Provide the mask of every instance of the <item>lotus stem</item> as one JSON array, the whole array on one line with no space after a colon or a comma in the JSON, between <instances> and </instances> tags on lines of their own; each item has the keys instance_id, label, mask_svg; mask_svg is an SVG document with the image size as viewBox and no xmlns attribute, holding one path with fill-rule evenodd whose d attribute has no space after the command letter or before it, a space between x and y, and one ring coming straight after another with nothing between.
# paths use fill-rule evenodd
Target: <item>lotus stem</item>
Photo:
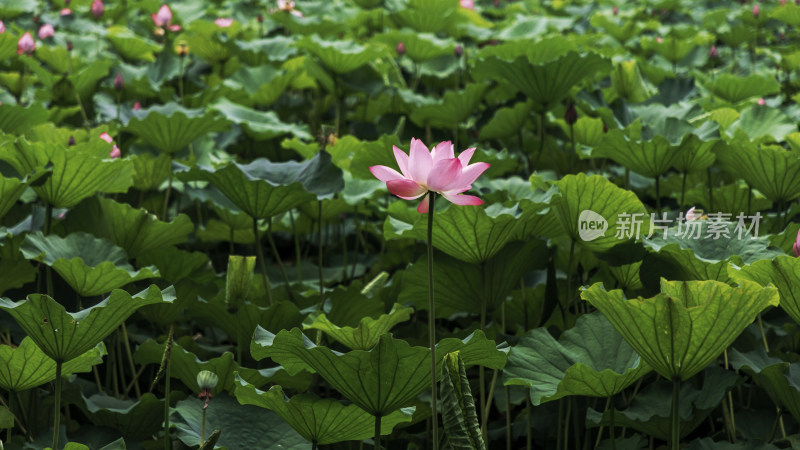
<instances>
[{"instance_id":1,"label":"lotus stem","mask_svg":"<svg viewBox=\"0 0 800 450\"><path fill-rule=\"evenodd\" d=\"M761 335L764 348L766 353L770 351L768 343L764 330L762 318L760 312L757 316L757 321ZM785 439L786 435L785 426L782 418L780 406L776 404L777 423L779 424L781 431L782 438ZM748 197L748 203L749 201L749 195ZM749 204L748 206L748 212L749 210ZM728 393L730 396L730 391Z\"/></svg>"},{"instance_id":2,"label":"lotus stem","mask_svg":"<svg viewBox=\"0 0 800 450\"><path fill-rule=\"evenodd\" d=\"M61 385L62 367L63 363L60 359L56 361L55 395L54 406L54 427L52 448L58 450L60 420L60 413L62 389Z\"/></svg>"},{"instance_id":3,"label":"lotus stem","mask_svg":"<svg viewBox=\"0 0 800 450\"><path fill-rule=\"evenodd\" d=\"M672 392L672 407L671 416L672 420L671 433L671 440L670 444L672 450L680 450L679 444L680 440L680 425L679 404L680 388L681 382L680 377L675 376L672 380L673 387Z\"/></svg>"},{"instance_id":4,"label":"lotus stem","mask_svg":"<svg viewBox=\"0 0 800 450\"><path fill-rule=\"evenodd\" d=\"M272 236L272 219L271 217L267 219L268 223L267 237L273 256L277 262L286 286L287 293L290 300L294 301L294 297L291 288L291 281L290 281L284 265L277 250L277 248Z\"/></svg>"},{"instance_id":5,"label":"lotus stem","mask_svg":"<svg viewBox=\"0 0 800 450\"><path fill-rule=\"evenodd\" d=\"M162 220L167 222L167 210L173 182L173 178L172 163L173 157L174 156L170 155L170 168L167 188L162 209Z\"/></svg>"},{"instance_id":6,"label":"lotus stem","mask_svg":"<svg viewBox=\"0 0 800 450\"><path fill-rule=\"evenodd\" d=\"M129 363L133 379L132 378L132 383L134 387L137 399L141 398L141 391L138 382L136 374L136 370L129 341L129 335L124 321L121 326L121 330L123 335L123 343L126 353L127 358Z\"/></svg>"},{"instance_id":7,"label":"lotus stem","mask_svg":"<svg viewBox=\"0 0 800 450\"><path fill-rule=\"evenodd\" d=\"M302 284L301 258L302 257L300 248L299 237L297 233L296 228L293 212L291 209L289 212L290 223L292 228L292 232L294 240L295 253L297 274L297 282Z\"/></svg>"},{"instance_id":8,"label":"lotus stem","mask_svg":"<svg viewBox=\"0 0 800 450\"><path fill-rule=\"evenodd\" d=\"M565 418L563 432L564 437L563 448L565 450L569 450L569 432L571 413L572 406L572 402L568 398L563 400L567 403L566 411L564 416Z\"/></svg>"},{"instance_id":9,"label":"lotus stem","mask_svg":"<svg viewBox=\"0 0 800 450\"><path fill-rule=\"evenodd\" d=\"M572 264L574 256L575 242L574 238L571 241L568 260L567 274L566 278L567 278L566 307L568 310L572 300L572 278L571 276ZM578 309L576 304L576 314L578 313L577 309Z\"/></svg>"},{"instance_id":10,"label":"lotus stem","mask_svg":"<svg viewBox=\"0 0 800 450\"><path fill-rule=\"evenodd\" d=\"M688 173L684 171L682 178L682 180L680 202L679 207L680 205L681 210L683 210L684 206L686 185Z\"/></svg>"},{"instance_id":11,"label":"lotus stem","mask_svg":"<svg viewBox=\"0 0 800 450\"><path fill-rule=\"evenodd\" d=\"M713 195L712 176L711 167L708 167L707 170L708 191L709 195L709 211L713 213Z\"/></svg>"},{"instance_id":12,"label":"lotus stem","mask_svg":"<svg viewBox=\"0 0 800 450\"><path fill-rule=\"evenodd\" d=\"M258 227L258 219L253 216L253 230L255 241L256 252L258 261L261 268L263 281L265 288L267 299L270 306L272 306L273 302L270 285L267 273L264 255L261 246Z\"/></svg>"},{"instance_id":13,"label":"lotus stem","mask_svg":"<svg viewBox=\"0 0 800 450\"><path fill-rule=\"evenodd\" d=\"M206 417L206 408L202 408L201 419L201 431L200 446L204 445L205 439Z\"/></svg>"},{"instance_id":14,"label":"lotus stem","mask_svg":"<svg viewBox=\"0 0 800 450\"><path fill-rule=\"evenodd\" d=\"M374 447L376 450L380 450L381 446L381 416L379 415L375 415L375 424Z\"/></svg>"},{"instance_id":15,"label":"lotus stem","mask_svg":"<svg viewBox=\"0 0 800 450\"><path fill-rule=\"evenodd\" d=\"M165 367L165 394L164 417L164 446L165 450L171 450L170 430L170 420L169 416L170 402L171 376L171 366L170 362L171 358L171 352L174 340L174 324L171 324L169 334L165 348L163 363Z\"/></svg>"},{"instance_id":16,"label":"lotus stem","mask_svg":"<svg viewBox=\"0 0 800 450\"><path fill-rule=\"evenodd\" d=\"M532 423L531 412L532 406L530 396L530 388L528 388L526 395L526 407L525 405L526 411L526 450L532 450L532 438L531 431Z\"/></svg>"},{"instance_id":17,"label":"lotus stem","mask_svg":"<svg viewBox=\"0 0 800 450\"><path fill-rule=\"evenodd\" d=\"M432 449L439 450L438 432L437 399L436 370L436 363L435 314L434 289L433 260L433 245L432 241L434 213L435 207L435 193L431 191L428 193L429 199L429 204L427 238L428 252L427 256L428 268L429 290L429 314L428 321L429 343L431 354L431 380L432 442Z\"/></svg>"},{"instance_id":18,"label":"lotus stem","mask_svg":"<svg viewBox=\"0 0 800 450\"><path fill-rule=\"evenodd\" d=\"M52 221L52 212L53 208L51 204L47 203L45 210L44 231L44 235L47 236L50 234L51 225ZM52 298L54 294L52 276L52 272L50 266L46 265L45 268L45 272L47 295Z\"/></svg>"},{"instance_id":19,"label":"lotus stem","mask_svg":"<svg viewBox=\"0 0 800 450\"><path fill-rule=\"evenodd\" d=\"M319 281L320 303L320 309L322 309L324 298L324 292L323 265L323 236L322 227L323 223L322 218L322 200L318 200L318 275Z\"/></svg>"},{"instance_id":20,"label":"lotus stem","mask_svg":"<svg viewBox=\"0 0 800 450\"><path fill-rule=\"evenodd\" d=\"M661 211L660 190L660 176L656 175L655 178L655 186L656 208L658 213L662 212Z\"/></svg>"},{"instance_id":21,"label":"lotus stem","mask_svg":"<svg viewBox=\"0 0 800 450\"><path fill-rule=\"evenodd\" d=\"M504 398L506 406L505 416L506 422L506 427L505 432L506 436L506 450L511 450L511 427L512 423L511 418L510 393L509 387L504 385Z\"/></svg>"}]
</instances>

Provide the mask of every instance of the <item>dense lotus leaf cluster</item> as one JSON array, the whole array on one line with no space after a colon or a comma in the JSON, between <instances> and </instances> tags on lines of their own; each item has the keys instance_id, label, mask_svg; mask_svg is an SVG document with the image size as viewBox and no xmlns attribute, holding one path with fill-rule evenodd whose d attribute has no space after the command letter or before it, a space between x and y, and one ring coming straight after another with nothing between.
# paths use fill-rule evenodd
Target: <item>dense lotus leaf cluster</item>
<instances>
[{"instance_id":1,"label":"dense lotus leaf cluster","mask_svg":"<svg viewBox=\"0 0 800 450\"><path fill-rule=\"evenodd\" d=\"M800 7L799 2L415 0L280 0L248 1L0 0L0 447L8 449L228 448L265 449L427 448L436 423L440 444L454 448L683 448L687 449L790 448L800 436L800 138Z\"/></svg>"}]
</instances>

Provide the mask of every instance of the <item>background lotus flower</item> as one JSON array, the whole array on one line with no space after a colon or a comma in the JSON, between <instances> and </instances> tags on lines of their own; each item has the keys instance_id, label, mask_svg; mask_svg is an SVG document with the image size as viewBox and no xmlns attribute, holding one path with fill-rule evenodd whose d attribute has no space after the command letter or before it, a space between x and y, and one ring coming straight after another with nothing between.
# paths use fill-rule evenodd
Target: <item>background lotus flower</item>
<instances>
[{"instance_id":1,"label":"background lotus flower","mask_svg":"<svg viewBox=\"0 0 800 450\"><path fill-rule=\"evenodd\" d=\"M72 15L72 12L70 8L64 8L60 11L60 15L63 16L68 16Z\"/></svg>"},{"instance_id":2,"label":"background lotus flower","mask_svg":"<svg viewBox=\"0 0 800 450\"><path fill-rule=\"evenodd\" d=\"M472 184L490 165L484 162L468 164L476 148L467 148L456 158L454 154L454 146L450 141L442 142L429 152L425 144L420 140L412 138L410 148L410 155L393 145L394 154L402 174L386 166L378 165L368 168L374 176L387 184L388 191L402 199L411 200L426 195L416 210L421 213L427 213L429 208L429 198L426 194L430 191L439 193L452 203L459 205L479 205L483 203L478 197L460 194L470 189Z\"/></svg>"},{"instance_id":3,"label":"background lotus flower","mask_svg":"<svg viewBox=\"0 0 800 450\"><path fill-rule=\"evenodd\" d=\"M234 20L235 19L229 18L218 18L214 20L214 23L218 26L222 28L226 28L231 26L233 24Z\"/></svg>"},{"instance_id":4,"label":"background lotus flower","mask_svg":"<svg viewBox=\"0 0 800 450\"><path fill-rule=\"evenodd\" d=\"M171 25L172 16L172 12L168 5L163 4L157 13L151 14L151 17L154 23L158 27L165 27L172 31L178 31L182 28L178 25Z\"/></svg>"},{"instance_id":5,"label":"background lotus flower","mask_svg":"<svg viewBox=\"0 0 800 450\"><path fill-rule=\"evenodd\" d=\"M113 139L108 133L104 132L99 137L105 141L109 143L113 143Z\"/></svg>"},{"instance_id":6,"label":"background lotus flower","mask_svg":"<svg viewBox=\"0 0 800 450\"><path fill-rule=\"evenodd\" d=\"M5 31L5 27L3 22L1 20L0 23L0 34L4 33Z\"/></svg>"},{"instance_id":7,"label":"background lotus flower","mask_svg":"<svg viewBox=\"0 0 800 450\"><path fill-rule=\"evenodd\" d=\"M303 14L295 9L295 2L291 0L277 0L277 6L279 10L288 12L293 15L297 17L303 17Z\"/></svg>"},{"instance_id":8,"label":"background lotus flower","mask_svg":"<svg viewBox=\"0 0 800 450\"><path fill-rule=\"evenodd\" d=\"M101 17L104 13L104 5L102 1L103 0L94 0L91 5L91 12L93 16L97 18Z\"/></svg>"},{"instance_id":9,"label":"background lotus flower","mask_svg":"<svg viewBox=\"0 0 800 450\"><path fill-rule=\"evenodd\" d=\"M38 37L42 40L49 38L54 36L54 29L52 25L50 24L45 24L40 27L40 28L38 32Z\"/></svg>"},{"instance_id":10,"label":"background lotus flower","mask_svg":"<svg viewBox=\"0 0 800 450\"><path fill-rule=\"evenodd\" d=\"M30 33L31 32L27 32L18 40L18 47L17 54L31 54L35 49L35 43Z\"/></svg>"},{"instance_id":11,"label":"background lotus flower","mask_svg":"<svg viewBox=\"0 0 800 450\"><path fill-rule=\"evenodd\" d=\"M795 256L796 257L800 257L800 231L799 229L796 239L795 243L793 245L793 252Z\"/></svg>"},{"instance_id":12,"label":"background lotus flower","mask_svg":"<svg viewBox=\"0 0 800 450\"><path fill-rule=\"evenodd\" d=\"M475 5L475 4L474 0L460 0L460 6L463 8L470 9L474 9Z\"/></svg>"}]
</instances>

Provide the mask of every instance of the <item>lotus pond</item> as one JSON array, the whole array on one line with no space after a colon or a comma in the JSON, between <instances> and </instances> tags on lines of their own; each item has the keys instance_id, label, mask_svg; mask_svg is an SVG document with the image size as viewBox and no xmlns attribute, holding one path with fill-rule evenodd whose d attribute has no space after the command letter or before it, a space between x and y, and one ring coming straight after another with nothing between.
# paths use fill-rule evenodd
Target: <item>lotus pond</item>
<instances>
[{"instance_id":1,"label":"lotus pond","mask_svg":"<svg viewBox=\"0 0 800 450\"><path fill-rule=\"evenodd\" d=\"M0 0L0 449L572 449L768 450L800 446L800 30L800 7L793 1L737 2L670 0L615 1L347 0L318 1Z\"/></svg>"}]
</instances>

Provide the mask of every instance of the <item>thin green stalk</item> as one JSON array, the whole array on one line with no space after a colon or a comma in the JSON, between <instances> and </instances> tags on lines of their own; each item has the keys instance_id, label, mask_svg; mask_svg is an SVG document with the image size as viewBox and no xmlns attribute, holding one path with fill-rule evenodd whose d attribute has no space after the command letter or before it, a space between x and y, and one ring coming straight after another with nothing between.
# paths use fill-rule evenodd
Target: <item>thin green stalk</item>
<instances>
[{"instance_id":1,"label":"thin green stalk","mask_svg":"<svg viewBox=\"0 0 800 450\"><path fill-rule=\"evenodd\" d=\"M714 211L713 200L713 195L712 174L710 166L707 170L708 193L709 195L709 212L713 212Z\"/></svg>"},{"instance_id":2,"label":"thin green stalk","mask_svg":"<svg viewBox=\"0 0 800 450\"><path fill-rule=\"evenodd\" d=\"M539 131L539 135L540 143L538 152L535 160L533 165L533 169L538 170L538 166L544 150L545 134L546 136L544 125L545 127L545 118L544 113L541 113L540 116Z\"/></svg>"},{"instance_id":3,"label":"thin green stalk","mask_svg":"<svg viewBox=\"0 0 800 450\"><path fill-rule=\"evenodd\" d=\"M526 401L526 450L532 450L532 434L531 436L532 419L531 415L532 403L530 397L530 387L527 390L525 403Z\"/></svg>"},{"instance_id":4,"label":"thin green stalk","mask_svg":"<svg viewBox=\"0 0 800 450\"><path fill-rule=\"evenodd\" d=\"M167 211L169 199L171 193L173 181L172 161L173 157L170 155L170 168L167 188L162 209L162 220L167 222Z\"/></svg>"},{"instance_id":5,"label":"thin green stalk","mask_svg":"<svg viewBox=\"0 0 800 450\"><path fill-rule=\"evenodd\" d=\"M679 444L680 440L680 422L679 407L680 385L681 381L679 377L675 377L672 381L673 386L672 393L672 402L671 415L672 419L671 432L671 439L670 444L672 450L680 450Z\"/></svg>"},{"instance_id":6,"label":"thin green stalk","mask_svg":"<svg viewBox=\"0 0 800 450\"><path fill-rule=\"evenodd\" d=\"M479 392L480 396L479 407L479 412L482 414L481 419L481 433L485 442L487 439L487 435L486 426L489 420L484 420L488 417L487 397L485 387L485 370L483 366L479 366ZM487 295L485 278L486 280L486 274L485 263L481 263L481 283L483 290L481 297L480 324L480 330L485 332L487 309Z\"/></svg>"},{"instance_id":7,"label":"thin green stalk","mask_svg":"<svg viewBox=\"0 0 800 450\"><path fill-rule=\"evenodd\" d=\"M660 188L660 177L657 175L655 178L655 188L656 202L656 206L657 212L661 212Z\"/></svg>"},{"instance_id":8,"label":"thin green stalk","mask_svg":"<svg viewBox=\"0 0 800 450\"><path fill-rule=\"evenodd\" d=\"M62 368L63 362L57 359L56 364L55 393L54 410L54 430L52 444L52 449L58 449L60 421L60 415L62 388L61 384Z\"/></svg>"},{"instance_id":9,"label":"thin green stalk","mask_svg":"<svg viewBox=\"0 0 800 450\"><path fill-rule=\"evenodd\" d=\"M253 229L255 240L255 244L257 257L259 264L261 268L263 281L265 288L267 299L270 306L272 306L273 302L269 280L268 278L265 260L261 246L258 228L258 219L254 217L253 220Z\"/></svg>"},{"instance_id":10,"label":"thin green stalk","mask_svg":"<svg viewBox=\"0 0 800 450\"><path fill-rule=\"evenodd\" d=\"M568 261L567 274L566 308L568 309L571 303L572 299L572 271L572 264L574 256L575 240L571 240ZM576 307L576 315L577 313L577 305Z\"/></svg>"},{"instance_id":11,"label":"thin green stalk","mask_svg":"<svg viewBox=\"0 0 800 450\"><path fill-rule=\"evenodd\" d=\"M163 358L163 362L165 369L165 392L164 415L164 446L165 450L171 450L170 429L170 420L169 416L170 404L171 376L171 354L174 338L174 324L171 324Z\"/></svg>"},{"instance_id":12,"label":"thin green stalk","mask_svg":"<svg viewBox=\"0 0 800 450\"><path fill-rule=\"evenodd\" d=\"M290 224L291 224L294 243L296 257L297 281L298 283L302 283L301 257L301 252L299 240L299 237L297 233L294 219L292 210L289 211Z\"/></svg>"},{"instance_id":13,"label":"thin green stalk","mask_svg":"<svg viewBox=\"0 0 800 450\"><path fill-rule=\"evenodd\" d=\"M505 435L506 433L506 450L511 450L511 424L512 426L511 417L510 392L509 386L504 386L504 397L506 408L505 414L506 424Z\"/></svg>"},{"instance_id":14,"label":"thin green stalk","mask_svg":"<svg viewBox=\"0 0 800 450\"><path fill-rule=\"evenodd\" d=\"M272 236L272 219L269 217L268 222L267 239L274 257L277 262L286 286L287 293L290 300L294 302L294 297L293 293L291 289L291 282L286 271L284 264L283 264Z\"/></svg>"},{"instance_id":15,"label":"thin green stalk","mask_svg":"<svg viewBox=\"0 0 800 450\"><path fill-rule=\"evenodd\" d=\"M45 210L44 233L46 236L50 234L51 225L52 221L52 205L48 203L46 206ZM47 295L52 298L54 294L52 276L52 272L50 266L45 266L46 287L47 291Z\"/></svg>"},{"instance_id":16,"label":"thin green stalk","mask_svg":"<svg viewBox=\"0 0 800 450\"><path fill-rule=\"evenodd\" d=\"M375 444L374 448L377 450L381 450L381 415L375 415L375 419L374 440Z\"/></svg>"},{"instance_id":17,"label":"thin green stalk","mask_svg":"<svg viewBox=\"0 0 800 450\"><path fill-rule=\"evenodd\" d=\"M200 446L202 447L205 441L206 418L206 408L204 407L202 408L201 419L201 433Z\"/></svg>"},{"instance_id":18,"label":"thin green stalk","mask_svg":"<svg viewBox=\"0 0 800 450\"><path fill-rule=\"evenodd\" d=\"M435 331L435 312L434 289L433 262L433 245L432 241L434 213L435 207L435 192L428 192L429 200L428 225L427 235L428 253L428 262L429 296L429 315L428 319L429 337L429 345L431 352L431 390L432 432L432 449L439 450L438 431L437 390L436 378Z\"/></svg>"},{"instance_id":19,"label":"thin green stalk","mask_svg":"<svg viewBox=\"0 0 800 450\"><path fill-rule=\"evenodd\" d=\"M564 426L563 430L564 440L564 450L569 450L569 430L571 415L572 403L569 398L565 398L564 400L567 405L566 409Z\"/></svg>"},{"instance_id":20,"label":"thin green stalk","mask_svg":"<svg viewBox=\"0 0 800 450\"><path fill-rule=\"evenodd\" d=\"M318 200L318 275L319 281L320 303L321 306L324 298L323 262L323 236L322 227L323 223L322 218L322 200Z\"/></svg>"},{"instance_id":21,"label":"thin green stalk","mask_svg":"<svg viewBox=\"0 0 800 450\"><path fill-rule=\"evenodd\" d=\"M14 411L15 409L15 391L9 391L8 404L8 409L11 414L13 419L11 427L7 429L7 437L6 442L10 442L12 437L12 432L16 421L18 420Z\"/></svg>"},{"instance_id":22,"label":"thin green stalk","mask_svg":"<svg viewBox=\"0 0 800 450\"><path fill-rule=\"evenodd\" d=\"M680 199L680 207L682 211L684 207L685 192L688 173L684 171L682 178L681 194Z\"/></svg>"},{"instance_id":23,"label":"thin green stalk","mask_svg":"<svg viewBox=\"0 0 800 450\"><path fill-rule=\"evenodd\" d=\"M124 321L121 326L123 337L123 342L127 357L133 377L132 383L133 383L137 399L141 397L141 392L136 375L136 370L129 341L129 335Z\"/></svg>"}]
</instances>

